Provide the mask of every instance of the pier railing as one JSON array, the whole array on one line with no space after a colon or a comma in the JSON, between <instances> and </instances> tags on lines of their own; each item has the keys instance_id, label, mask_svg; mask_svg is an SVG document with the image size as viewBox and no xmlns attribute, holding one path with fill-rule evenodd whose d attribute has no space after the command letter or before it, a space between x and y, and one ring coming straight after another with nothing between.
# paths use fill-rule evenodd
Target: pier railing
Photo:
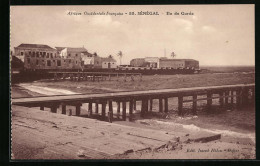
<instances>
[{"instance_id":1,"label":"pier railing","mask_svg":"<svg viewBox=\"0 0 260 166\"><path fill-rule=\"evenodd\" d=\"M142 74L140 73L126 73L108 72L71 72L58 71L54 72L48 72L54 75L53 76L54 80L63 80L67 78L70 80L75 81L94 81L92 82L99 81L104 81L106 80L111 81L112 77L115 77L117 81L119 81L119 77L123 77L123 81L127 81L127 78L130 78L131 81L140 80L141 82L142 78Z\"/></svg>"},{"instance_id":2,"label":"pier railing","mask_svg":"<svg viewBox=\"0 0 260 166\"><path fill-rule=\"evenodd\" d=\"M91 94L62 95L56 96L33 97L25 98L12 98L12 105L17 105L29 107L40 107L41 110L44 110L44 107L50 108L52 113L56 113L58 108L61 108L62 114L66 114L66 106L75 106L76 112L76 116L79 116L81 111L81 105L87 103L88 105L88 116L91 117L93 113L93 104L95 104L95 110L94 114L99 114L99 103L101 106L101 115L103 119L108 119L111 123L113 120L115 111L112 104L114 102L118 103L117 104L116 114L121 116L123 120L126 120L127 115L126 112L126 104L129 103L129 111L128 116L130 121L132 120L133 110L136 110L136 102L141 100L141 112L140 116L144 118L148 111L152 111L153 105L153 100L158 99L159 101L159 112L163 112L167 113L169 109L168 106L168 98L178 98L178 115L183 117L183 103L188 102L192 102L192 111L195 116L197 113L197 102L201 100L207 100L207 110L211 112L212 100L215 99L219 99L220 106L224 106L230 104L232 105L231 109L233 109L233 106L238 107L244 105L249 104L249 100L255 100L255 84L239 84L237 85L210 86L208 87L196 87L188 88L172 89L150 90L140 91L118 92L113 93ZM120 103L122 103L122 115L120 112ZM193 98L186 100L183 98L188 96ZM198 98L198 96L205 96L207 97ZM105 110L108 104L108 112Z\"/></svg>"}]
</instances>

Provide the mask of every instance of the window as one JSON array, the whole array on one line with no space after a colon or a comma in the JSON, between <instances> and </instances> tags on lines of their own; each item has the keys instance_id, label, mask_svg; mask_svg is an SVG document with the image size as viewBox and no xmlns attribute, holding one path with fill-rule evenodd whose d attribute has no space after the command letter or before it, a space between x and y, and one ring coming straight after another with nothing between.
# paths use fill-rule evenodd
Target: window
<instances>
[{"instance_id":1,"label":"window","mask_svg":"<svg viewBox=\"0 0 260 166\"><path fill-rule=\"evenodd\" d=\"M61 66L61 61L59 60L57 60L57 66Z\"/></svg>"},{"instance_id":2,"label":"window","mask_svg":"<svg viewBox=\"0 0 260 166\"><path fill-rule=\"evenodd\" d=\"M52 61L55 62L55 60Z\"/></svg>"},{"instance_id":3,"label":"window","mask_svg":"<svg viewBox=\"0 0 260 166\"><path fill-rule=\"evenodd\" d=\"M50 57L53 58L53 54L51 53L50 52Z\"/></svg>"},{"instance_id":4,"label":"window","mask_svg":"<svg viewBox=\"0 0 260 166\"><path fill-rule=\"evenodd\" d=\"M35 52L32 52L32 57L35 57Z\"/></svg>"},{"instance_id":5,"label":"window","mask_svg":"<svg viewBox=\"0 0 260 166\"><path fill-rule=\"evenodd\" d=\"M36 65L39 65L39 60L37 58L36 63Z\"/></svg>"},{"instance_id":6,"label":"window","mask_svg":"<svg viewBox=\"0 0 260 166\"><path fill-rule=\"evenodd\" d=\"M40 55L42 55L42 52L40 52Z\"/></svg>"},{"instance_id":7,"label":"window","mask_svg":"<svg viewBox=\"0 0 260 166\"><path fill-rule=\"evenodd\" d=\"M46 52L43 52L44 57L46 54Z\"/></svg>"},{"instance_id":8,"label":"window","mask_svg":"<svg viewBox=\"0 0 260 166\"><path fill-rule=\"evenodd\" d=\"M19 53L22 55L23 55L23 52Z\"/></svg>"},{"instance_id":9,"label":"window","mask_svg":"<svg viewBox=\"0 0 260 166\"><path fill-rule=\"evenodd\" d=\"M39 54L36 54L36 57L39 57Z\"/></svg>"},{"instance_id":10,"label":"window","mask_svg":"<svg viewBox=\"0 0 260 166\"><path fill-rule=\"evenodd\" d=\"M27 62L30 63L30 58L29 59L28 57Z\"/></svg>"},{"instance_id":11,"label":"window","mask_svg":"<svg viewBox=\"0 0 260 166\"><path fill-rule=\"evenodd\" d=\"M48 52L46 58L49 58L49 54Z\"/></svg>"},{"instance_id":12,"label":"window","mask_svg":"<svg viewBox=\"0 0 260 166\"><path fill-rule=\"evenodd\" d=\"M29 51L29 55L31 55L31 51Z\"/></svg>"},{"instance_id":13,"label":"window","mask_svg":"<svg viewBox=\"0 0 260 166\"><path fill-rule=\"evenodd\" d=\"M76 58L78 55L79 54L75 54Z\"/></svg>"},{"instance_id":14,"label":"window","mask_svg":"<svg viewBox=\"0 0 260 166\"><path fill-rule=\"evenodd\" d=\"M77 60L76 63L77 65Z\"/></svg>"},{"instance_id":15,"label":"window","mask_svg":"<svg viewBox=\"0 0 260 166\"><path fill-rule=\"evenodd\" d=\"M69 63L71 63L71 60L69 60Z\"/></svg>"},{"instance_id":16,"label":"window","mask_svg":"<svg viewBox=\"0 0 260 166\"><path fill-rule=\"evenodd\" d=\"M51 61L49 60L47 60L47 66L51 66Z\"/></svg>"}]
</instances>

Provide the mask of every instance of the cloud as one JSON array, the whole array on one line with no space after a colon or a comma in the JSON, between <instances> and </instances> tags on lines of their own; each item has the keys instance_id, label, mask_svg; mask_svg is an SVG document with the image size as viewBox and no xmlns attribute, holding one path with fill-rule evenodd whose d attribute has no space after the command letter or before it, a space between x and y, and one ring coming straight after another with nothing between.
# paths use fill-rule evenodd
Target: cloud
<instances>
[{"instance_id":1,"label":"cloud","mask_svg":"<svg viewBox=\"0 0 260 166\"><path fill-rule=\"evenodd\" d=\"M216 32L216 29L214 27L210 26L202 26L202 30L205 32Z\"/></svg>"},{"instance_id":2,"label":"cloud","mask_svg":"<svg viewBox=\"0 0 260 166\"><path fill-rule=\"evenodd\" d=\"M177 18L179 19L175 19L175 21L176 25L182 28L183 28L184 31L191 33L193 32L193 22L188 20Z\"/></svg>"},{"instance_id":3,"label":"cloud","mask_svg":"<svg viewBox=\"0 0 260 166\"><path fill-rule=\"evenodd\" d=\"M92 17L90 22L94 25L105 26L111 26L118 27L122 24L118 21L113 21L111 16L103 15L97 15Z\"/></svg>"}]
</instances>

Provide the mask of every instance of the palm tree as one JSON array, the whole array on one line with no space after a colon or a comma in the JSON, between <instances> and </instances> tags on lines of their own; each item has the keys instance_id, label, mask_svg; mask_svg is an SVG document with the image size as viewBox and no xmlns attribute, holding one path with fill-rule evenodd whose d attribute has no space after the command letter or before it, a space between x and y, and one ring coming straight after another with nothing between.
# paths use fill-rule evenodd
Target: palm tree
<instances>
[{"instance_id":1,"label":"palm tree","mask_svg":"<svg viewBox=\"0 0 260 166\"><path fill-rule=\"evenodd\" d=\"M116 55L118 55L120 59L120 66L121 64L121 60L123 55L122 51L118 51L120 52Z\"/></svg>"},{"instance_id":2,"label":"palm tree","mask_svg":"<svg viewBox=\"0 0 260 166\"><path fill-rule=\"evenodd\" d=\"M171 56L173 58L177 56L174 52L173 53L172 51Z\"/></svg>"}]
</instances>

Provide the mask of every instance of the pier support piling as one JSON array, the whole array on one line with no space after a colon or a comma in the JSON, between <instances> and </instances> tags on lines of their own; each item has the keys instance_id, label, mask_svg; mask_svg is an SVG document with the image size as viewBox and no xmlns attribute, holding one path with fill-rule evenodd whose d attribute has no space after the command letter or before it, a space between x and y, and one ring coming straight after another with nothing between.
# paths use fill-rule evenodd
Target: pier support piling
<instances>
[{"instance_id":1,"label":"pier support piling","mask_svg":"<svg viewBox=\"0 0 260 166\"><path fill-rule=\"evenodd\" d=\"M123 101L122 104L123 110L122 114L122 118L125 122L126 118L126 101Z\"/></svg>"},{"instance_id":2,"label":"pier support piling","mask_svg":"<svg viewBox=\"0 0 260 166\"><path fill-rule=\"evenodd\" d=\"M183 96L179 96L178 99L178 115L183 117Z\"/></svg>"},{"instance_id":3,"label":"pier support piling","mask_svg":"<svg viewBox=\"0 0 260 166\"><path fill-rule=\"evenodd\" d=\"M109 109L108 116L108 120L111 124L113 121L113 113L112 100L110 100L108 101Z\"/></svg>"},{"instance_id":4,"label":"pier support piling","mask_svg":"<svg viewBox=\"0 0 260 166\"><path fill-rule=\"evenodd\" d=\"M159 98L159 112L163 112L163 107L162 98Z\"/></svg>"}]
</instances>

